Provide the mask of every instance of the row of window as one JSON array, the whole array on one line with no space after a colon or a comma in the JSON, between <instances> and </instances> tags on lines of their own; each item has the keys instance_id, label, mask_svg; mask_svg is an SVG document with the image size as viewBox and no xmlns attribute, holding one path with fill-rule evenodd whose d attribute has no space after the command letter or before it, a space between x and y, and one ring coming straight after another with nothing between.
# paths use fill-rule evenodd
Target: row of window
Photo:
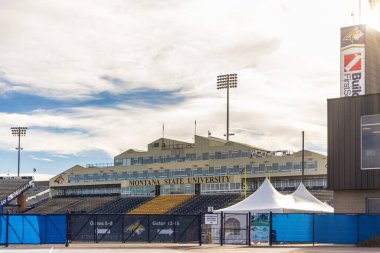
<instances>
[{"instance_id":1,"label":"row of window","mask_svg":"<svg viewBox=\"0 0 380 253\"><path fill-rule=\"evenodd\" d=\"M117 194L136 196L155 196L155 186L129 186L118 188L119 187L105 188L84 188L56 189L52 189L52 196L71 195L94 195ZM241 192L245 186L240 183L207 183L201 185L201 193ZM195 185L189 184L179 184L175 185L163 185L159 188L162 195L177 194L195 194ZM285 179L283 180L272 180L271 183L276 189L287 188L297 188L301 181L297 179ZM327 187L327 182L326 178L316 178L314 179L309 179L302 181L306 187ZM249 182L247 185L247 190L251 191L258 188L263 182Z\"/></svg>"},{"instance_id":2,"label":"row of window","mask_svg":"<svg viewBox=\"0 0 380 253\"><path fill-rule=\"evenodd\" d=\"M59 189L52 189L52 196L75 195L103 195L116 194L120 194L120 188L116 187L108 187L106 188L79 188Z\"/></svg>"},{"instance_id":3,"label":"row of window","mask_svg":"<svg viewBox=\"0 0 380 253\"><path fill-rule=\"evenodd\" d=\"M168 170L170 169L155 170L133 171L119 173L115 172L111 173L79 174L69 176L69 183L87 182L110 181L145 179L165 179L170 178L193 177L207 176L230 175L240 175L244 173L245 169L240 165L233 166L205 167L176 169ZM246 173L251 174L280 173L287 172L300 172L301 168L300 163L286 162L288 163L273 163L246 165ZM305 163L305 171L317 171L317 161L310 161Z\"/></svg>"},{"instance_id":4,"label":"row of window","mask_svg":"<svg viewBox=\"0 0 380 253\"><path fill-rule=\"evenodd\" d=\"M183 154L167 156L149 157L128 158L120 160L121 159L115 159L114 163L116 167L117 166L128 166L133 165L150 164L163 163L182 162L211 160L228 159L232 159L246 157L251 157L251 151L239 150L238 151L220 152L208 152L200 154L193 153L187 154Z\"/></svg>"}]
</instances>

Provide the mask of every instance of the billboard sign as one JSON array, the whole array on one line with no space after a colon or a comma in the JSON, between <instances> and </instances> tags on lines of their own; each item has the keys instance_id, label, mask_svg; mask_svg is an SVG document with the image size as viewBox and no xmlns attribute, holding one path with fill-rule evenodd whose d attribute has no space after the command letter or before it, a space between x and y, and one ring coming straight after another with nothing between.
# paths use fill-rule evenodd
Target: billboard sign
<instances>
[{"instance_id":1,"label":"billboard sign","mask_svg":"<svg viewBox=\"0 0 380 253\"><path fill-rule=\"evenodd\" d=\"M376 169L380 169L380 113L375 115L367 115L361 117L361 169L363 170Z\"/></svg>"},{"instance_id":2,"label":"billboard sign","mask_svg":"<svg viewBox=\"0 0 380 253\"><path fill-rule=\"evenodd\" d=\"M340 73L340 97L352 96L365 95L365 26L361 25L347 27L341 28L341 38Z\"/></svg>"}]
</instances>

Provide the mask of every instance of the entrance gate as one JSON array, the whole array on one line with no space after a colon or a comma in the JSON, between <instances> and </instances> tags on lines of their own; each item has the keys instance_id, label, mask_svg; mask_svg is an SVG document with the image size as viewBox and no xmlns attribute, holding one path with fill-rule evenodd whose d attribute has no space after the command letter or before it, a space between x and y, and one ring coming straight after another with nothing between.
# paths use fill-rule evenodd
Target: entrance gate
<instances>
[{"instance_id":1,"label":"entrance gate","mask_svg":"<svg viewBox=\"0 0 380 253\"><path fill-rule=\"evenodd\" d=\"M92 241L96 243L105 241L112 242L140 242L187 243L201 243L201 215L142 215L120 214L72 214L68 216L69 229L67 237L70 242L82 241Z\"/></svg>"}]
</instances>

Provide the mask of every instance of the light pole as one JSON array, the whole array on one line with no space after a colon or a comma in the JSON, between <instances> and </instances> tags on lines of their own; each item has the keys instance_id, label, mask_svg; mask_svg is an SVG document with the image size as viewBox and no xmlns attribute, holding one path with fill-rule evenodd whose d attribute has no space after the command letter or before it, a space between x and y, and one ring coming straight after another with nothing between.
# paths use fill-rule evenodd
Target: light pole
<instances>
[{"instance_id":1,"label":"light pole","mask_svg":"<svg viewBox=\"0 0 380 253\"><path fill-rule=\"evenodd\" d=\"M18 148L16 148L18 151L18 172L17 176L19 177L20 171L20 151L22 148L20 146L20 138L21 136L25 136L26 134L27 127L11 127L11 131L13 136L18 136Z\"/></svg>"},{"instance_id":2,"label":"light pole","mask_svg":"<svg viewBox=\"0 0 380 253\"><path fill-rule=\"evenodd\" d=\"M230 137L229 130L229 89L232 88L236 88L237 86L237 75L236 73L234 74L229 74L221 75L217 76L217 89L227 89L227 127L226 138L228 142L229 140L229 135Z\"/></svg>"}]
</instances>

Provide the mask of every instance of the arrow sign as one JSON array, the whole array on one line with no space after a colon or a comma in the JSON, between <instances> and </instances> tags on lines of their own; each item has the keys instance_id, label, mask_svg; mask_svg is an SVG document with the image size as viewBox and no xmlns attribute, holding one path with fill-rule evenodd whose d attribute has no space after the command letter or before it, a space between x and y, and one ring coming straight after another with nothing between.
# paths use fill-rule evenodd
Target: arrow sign
<instances>
[{"instance_id":1,"label":"arrow sign","mask_svg":"<svg viewBox=\"0 0 380 253\"><path fill-rule=\"evenodd\" d=\"M170 228L168 229L157 230L157 233L162 235L166 234L169 235L173 234L174 231Z\"/></svg>"}]
</instances>

